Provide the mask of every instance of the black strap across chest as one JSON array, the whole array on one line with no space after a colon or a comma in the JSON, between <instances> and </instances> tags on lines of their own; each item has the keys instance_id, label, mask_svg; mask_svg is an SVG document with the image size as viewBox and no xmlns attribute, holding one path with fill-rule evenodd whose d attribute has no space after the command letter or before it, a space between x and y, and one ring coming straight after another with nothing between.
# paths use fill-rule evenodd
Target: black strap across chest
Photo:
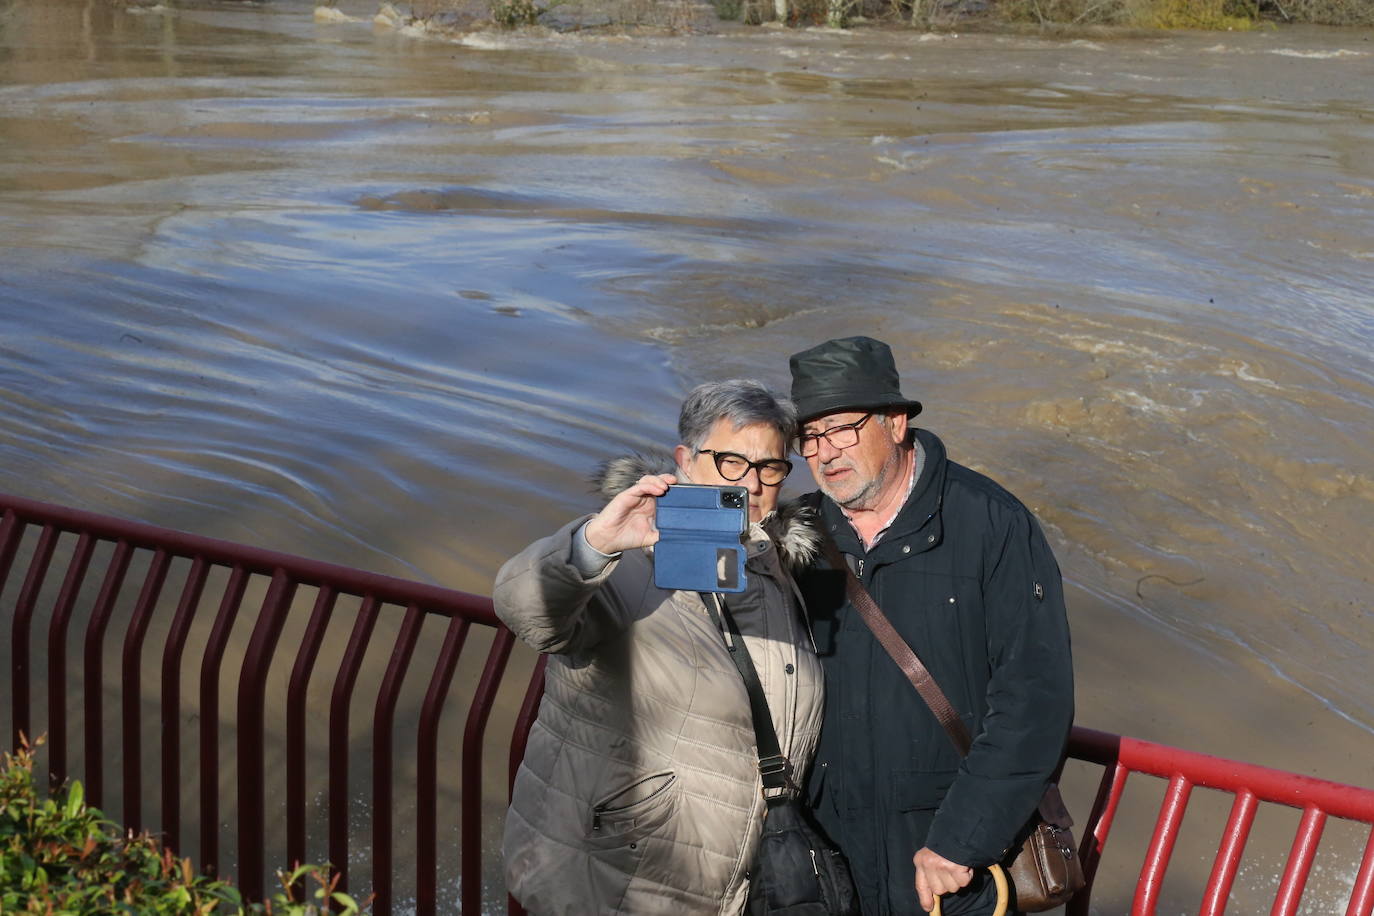
<instances>
[{"instance_id":1,"label":"black strap across chest","mask_svg":"<svg viewBox=\"0 0 1374 916\"><path fill-rule=\"evenodd\" d=\"M717 596L711 593L700 593L709 615L724 639L732 660L740 673L749 697L752 722L756 739L762 784L765 789L782 789L791 786L791 764L782 753L766 698L753 661L736 624L725 603L721 601L717 610Z\"/></svg>"},{"instance_id":2,"label":"black strap across chest","mask_svg":"<svg viewBox=\"0 0 1374 916\"><path fill-rule=\"evenodd\" d=\"M850 601L881 646L899 667L932 711L962 757L968 754L972 742L968 729L929 671L897 631L853 572L833 539L827 536L822 546L827 558L836 571L842 571L846 581L846 591Z\"/></svg>"}]
</instances>

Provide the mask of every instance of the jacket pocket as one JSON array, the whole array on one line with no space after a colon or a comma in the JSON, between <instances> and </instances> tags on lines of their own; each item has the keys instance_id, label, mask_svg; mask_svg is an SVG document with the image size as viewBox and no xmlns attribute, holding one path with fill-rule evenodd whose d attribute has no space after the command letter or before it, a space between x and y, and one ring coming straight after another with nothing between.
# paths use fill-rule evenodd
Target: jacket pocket
<instances>
[{"instance_id":1,"label":"jacket pocket","mask_svg":"<svg viewBox=\"0 0 1374 916\"><path fill-rule=\"evenodd\" d=\"M622 786L593 804L590 814L588 840L595 845L617 845L639 839L651 833L670 819L676 807L676 775L674 771L663 771L639 777L627 785Z\"/></svg>"},{"instance_id":2,"label":"jacket pocket","mask_svg":"<svg viewBox=\"0 0 1374 916\"><path fill-rule=\"evenodd\" d=\"M937 809L957 775L957 770L897 770L892 772L890 789L894 808L902 812Z\"/></svg>"}]
</instances>

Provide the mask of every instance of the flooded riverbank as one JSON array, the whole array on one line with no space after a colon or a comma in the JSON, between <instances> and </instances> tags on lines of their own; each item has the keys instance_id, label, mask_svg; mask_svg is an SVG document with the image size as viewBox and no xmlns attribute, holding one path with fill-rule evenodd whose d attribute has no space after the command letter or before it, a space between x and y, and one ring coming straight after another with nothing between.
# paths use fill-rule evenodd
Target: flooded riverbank
<instances>
[{"instance_id":1,"label":"flooded riverbank","mask_svg":"<svg viewBox=\"0 0 1374 916\"><path fill-rule=\"evenodd\" d=\"M1374 516L1374 308L1369 291L1374 252L1374 32L1310 29L1099 40L867 31L753 30L707 36L483 35L447 43L372 28L370 2L338 4L361 22L315 23L312 3L199 2L138 12L80 0L0 4L0 489L483 593L504 557L592 502L583 476L607 454L671 442L680 394L701 379L746 373L785 386L787 354L830 336L867 332L894 345L907 387L954 457L1002 481L1039 513L1069 581L1082 724L1373 786L1374 690L1366 673L1374 640L1367 531Z\"/></svg>"}]
</instances>

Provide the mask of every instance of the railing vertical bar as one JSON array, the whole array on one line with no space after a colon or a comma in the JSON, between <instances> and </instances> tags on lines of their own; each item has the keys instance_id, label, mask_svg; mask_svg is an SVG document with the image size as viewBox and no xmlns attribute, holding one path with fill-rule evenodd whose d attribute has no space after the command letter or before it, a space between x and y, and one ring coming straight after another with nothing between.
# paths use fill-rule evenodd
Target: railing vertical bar
<instances>
[{"instance_id":1,"label":"railing vertical bar","mask_svg":"<svg viewBox=\"0 0 1374 916\"><path fill-rule=\"evenodd\" d=\"M0 591L7 584L10 571L27 524L20 519L13 509L7 507L0 522ZM11 694L11 721L14 717L13 698ZM12 749L17 750L17 743Z\"/></svg>"},{"instance_id":2,"label":"railing vertical bar","mask_svg":"<svg viewBox=\"0 0 1374 916\"><path fill-rule=\"evenodd\" d=\"M13 509L7 508L0 523L0 590L5 585L27 523L20 519Z\"/></svg>"},{"instance_id":3,"label":"railing vertical bar","mask_svg":"<svg viewBox=\"0 0 1374 916\"><path fill-rule=\"evenodd\" d=\"M200 715L199 726L200 760L200 835L199 852L201 867L207 875L217 875L219 871L219 742L218 738L220 674L224 653L247 586L250 575L242 565L234 565L225 587L203 655L200 685Z\"/></svg>"},{"instance_id":4,"label":"railing vertical bar","mask_svg":"<svg viewBox=\"0 0 1374 916\"><path fill-rule=\"evenodd\" d=\"M104 756L103 749L103 647L104 637L131 560L133 547L123 539L117 541L86 630L83 663L83 685L85 748L84 753L86 778L85 793L90 805L102 808Z\"/></svg>"},{"instance_id":5,"label":"railing vertical bar","mask_svg":"<svg viewBox=\"0 0 1374 916\"><path fill-rule=\"evenodd\" d=\"M435 916L437 904L437 756L439 723L459 658L471 627L471 621L454 615L450 620L422 706L417 735L417 780L416 795L417 817L416 848L416 916Z\"/></svg>"},{"instance_id":6,"label":"railing vertical bar","mask_svg":"<svg viewBox=\"0 0 1374 916\"><path fill-rule=\"evenodd\" d=\"M88 533L82 533L73 552L54 610L48 637L48 685L49 781L51 786L59 786L67 780L67 642L69 626L76 599L89 566L95 544L94 538Z\"/></svg>"},{"instance_id":7,"label":"railing vertical bar","mask_svg":"<svg viewBox=\"0 0 1374 916\"><path fill-rule=\"evenodd\" d=\"M123 644L121 680L123 805L121 821L126 828L137 833L143 830L142 805L141 674L143 668L141 658L142 648L152 614L167 574L170 556L165 548L158 548L154 553Z\"/></svg>"},{"instance_id":8,"label":"railing vertical bar","mask_svg":"<svg viewBox=\"0 0 1374 916\"><path fill-rule=\"evenodd\" d=\"M16 604L11 633L11 647L12 747L19 747L21 734L32 740L29 673L30 661L30 634L34 609L50 564L59 533L53 524L45 524L42 530Z\"/></svg>"},{"instance_id":9,"label":"railing vertical bar","mask_svg":"<svg viewBox=\"0 0 1374 916\"><path fill-rule=\"evenodd\" d=\"M1117 762L1109 766L1105 766L1098 790L1079 849L1080 861L1085 877L1085 888L1071 899L1066 908L1065 916L1088 916L1090 898L1096 872L1109 838L1114 818L1131 771L1123 764Z\"/></svg>"},{"instance_id":10,"label":"railing vertical bar","mask_svg":"<svg viewBox=\"0 0 1374 916\"><path fill-rule=\"evenodd\" d=\"M348 791L349 715L351 697L368 643L377 619L380 603L375 596L367 595L361 604L332 690L329 725L329 859L340 891L347 891L349 871L349 795Z\"/></svg>"},{"instance_id":11,"label":"railing vertical bar","mask_svg":"<svg viewBox=\"0 0 1374 916\"><path fill-rule=\"evenodd\" d=\"M1327 818L1326 812L1314 806L1308 806L1304 811L1287 863L1270 916L1295 916L1316 854Z\"/></svg>"},{"instance_id":12,"label":"railing vertical bar","mask_svg":"<svg viewBox=\"0 0 1374 916\"><path fill-rule=\"evenodd\" d=\"M161 735L162 743L160 779L161 785L161 828L166 838L167 847L178 852L182 852L180 826L182 781L180 728L181 710L180 683L183 652L210 567L204 558L197 556L189 569L164 650L162 664Z\"/></svg>"},{"instance_id":13,"label":"railing vertical bar","mask_svg":"<svg viewBox=\"0 0 1374 916\"><path fill-rule=\"evenodd\" d=\"M1171 778L1163 800L1153 836L1141 870L1132 911L1133 916L1152 916L1156 912L1159 895L1192 788L1192 782L1182 775L1176 773Z\"/></svg>"},{"instance_id":14,"label":"railing vertical bar","mask_svg":"<svg viewBox=\"0 0 1374 916\"><path fill-rule=\"evenodd\" d=\"M509 759L508 784L508 797L513 798L513 789L519 767L523 759L531 729L536 718L543 691L548 655L540 653L532 672L522 704L514 724L512 736L512 744Z\"/></svg>"},{"instance_id":15,"label":"railing vertical bar","mask_svg":"<svg viewBox=\"0 0 1374 916\"><path fill-rule=\"evenodd\" d=\"M1364 850L1361 864L1354 883L1350 901L1345 916L1372 916L1374 912L1374 829L1372 829Z\"/></svg>"},{"instance_id":16,"label":"railing vertical bar","mask_svg":"<svg viewBox=\"0 0 1374 916\"><path fill-rule=\"evenodd\" d=\"M239 884L248 900L260 900L264 897L265 839L265 696L270 664L296 589L296 582L279 567L274 572L251 636L241 669L237 704L238 716L237 748Z\"/></svg>"},{"instance_id":17,"label":"railing vertical bar","mask_svg":"<svg viewBox=\"0 0 1374 916\"><path fill-rule=\"evenodd\" d=\"M290 677L287 695L287 860L292 867L302 864L306 857L306 833L305 762L307 742L306 703L309 681L337 599L337 592L331 585L321 585Z\"/></svg>"},{"instance_id":18,"label":"railing vertical bar","mask_svg":"<svg viewBox=\"0 0 1374 916\"><path fill-rule=\"evenodd\" d=\"M496 630L480 680L474 695L465 727L461 755L461 800L462 806L460 836L461 860L461 905L463 914L482 914L481 837L482 794L482 747L485 728L493 703L494 697L514 642L514 636L508 629L501 627Z\"/></svg>"},{"instance_id":19,"label":"railing vertical bar","mask_svg":"<svg viewBox=\"0 0 1374 916\"><path fill-rule=\"evenodd\" d=\"M1222 916L1258 809L1258 798L1252 791L1242 789L1238 791L1223 836L1213 869L1205 890L1199 916Z\"/></svg>"},{"instance_id":20,"label":"railing vertical bar","mask_svg":"<svg viewBox=\"0 0 1374 916\"><path fill-rule=\"evenodd\" d=\"M531 729L536 718L539 704L543 693L548 655L540 653L531 675L524 698L512 730L512 744L508 765L508 798L513 799L514 787L519 767L523 759ZM525 916L525 910L515 898L507 894L507 916Z\"/></svg>"},{"instance_id":21,"label":"railing vertical bar","mask_svg":"<svg viewBox=\"0 0 1374 916\"><path fill-rule=\"evenodd\" d=\"M374 911L377 916L391 916L393 890L393 852L392 833L394 804L392 755L393 747L394 715L400 692L426 614L417 604L411 604L407 610L380 688L374 714L373 741L373 871Z\"/></svg>"}]
</instances>

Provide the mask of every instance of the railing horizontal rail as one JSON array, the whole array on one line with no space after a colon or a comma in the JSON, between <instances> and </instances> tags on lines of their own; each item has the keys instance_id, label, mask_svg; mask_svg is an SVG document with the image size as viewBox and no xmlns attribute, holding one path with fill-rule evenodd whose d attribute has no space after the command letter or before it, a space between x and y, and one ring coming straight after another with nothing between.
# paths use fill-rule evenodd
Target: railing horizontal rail
<instances>
[{"instance_id":1,"label":"railing horizontal rail","mask_svg":"<svg viewBox=\"0 0 1374 916\"><path fill-rule=\"evenodd\" d=\"M313 586L332 585L338 592L358 595L371 594L388 603L423 606L429 613L460 614L476 623L499 626L489 598L450 589L218 539L206 537L8 495L0 493L0 510L10 510L23 521L45 521L66 532L85 532L104 540L125 540L134 548L156 549L163 546L176 556L189 557L199 556L212 564L243 567L247 572L270 576L280 567L298 584Z\"/></svg>"},{"instance_id":2,"label":"railing horizontal rail","mask_svg":"<svg viewBox=\"0 0 1374 916\"><path fill-rule=\"evenodd\" d=\"M1134 771L1168 779L1176 773L1185 773L1195 786L1231 791L1246 789L1255 794L1259 800L1302 809L1315 805L1332 816L1374 823L1374 790L1303 775L1076 726L1070 741L1070 755L1077 759L1105 765L1121 764Z\"/></svg>"}]
</instances>

